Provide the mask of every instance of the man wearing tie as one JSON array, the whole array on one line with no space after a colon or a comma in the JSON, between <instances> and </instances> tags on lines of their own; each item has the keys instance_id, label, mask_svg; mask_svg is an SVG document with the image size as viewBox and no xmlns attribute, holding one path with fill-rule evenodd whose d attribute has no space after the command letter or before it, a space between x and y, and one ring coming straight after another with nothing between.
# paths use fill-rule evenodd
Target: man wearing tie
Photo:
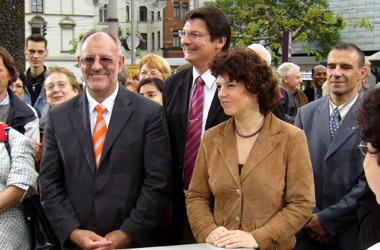
<instances>
[{"instance_id":1,"label":"man wearing tie","mask_svg":"<svg viewBox=\"0 0 380 250\"><path fill-rule=\"evenodd\" d=\"M367 186L362 164L364 158L359 149L360 137L358 125L354 116L361 100L357 93L357 84L364 78L366 70L364 66L364 53L353 44L343 43L335 46L330 50L327 61L327 81L331 92L330 96L316 100L300 108L296 117L295 125L304 130L308 141L314 176L316 199L316 206L309 221L297 235L296 250L311 249L330 250L358 250L357 232L358 226L357 201L362 195Z\"/></svg>"},{"instance_id":2,"label":"man wearing tie","mask_svg":"<svg viewBox=\"0 0 380 250\"><path fill-rule=\"evenodd\" d=\"M42 204L54 230L64 248L101 249L127 248L134 245L148 245L153 230L157 225L164 213L169 201L171 182L169 139L163 110L158 104L118 86L117 77L124 66L124 57L121 52L120 41L110 33L102 31L95 31L84 36L80 44L80 54L78 60L87 88L81 94L49 111L44 137L44 145L39 184Z\"/></svg>"},{"instance_id":3,"label":"man wearing tie","mask_svg":"<svg viewBox=\"0 0 380 250\"><path fill-rule=\"evenodd\" d=\"M220 9L210 6L205 6L188 12L185 16L185 23L183 29L179 31L185 59L192 65L169 78L165 83L163 93L163 103L166 114L170 136L173 164L173 186L172 209L172 243L191 243L195 242L189 226L186 213L184 193L187 189L192 176L192 172L202 136L204 131L228 119L223 110L217 97L216 79L209 69L209 64L219 52L228 50L231 39L231 28L227 17Z\"/></svg>"}]
</instances>

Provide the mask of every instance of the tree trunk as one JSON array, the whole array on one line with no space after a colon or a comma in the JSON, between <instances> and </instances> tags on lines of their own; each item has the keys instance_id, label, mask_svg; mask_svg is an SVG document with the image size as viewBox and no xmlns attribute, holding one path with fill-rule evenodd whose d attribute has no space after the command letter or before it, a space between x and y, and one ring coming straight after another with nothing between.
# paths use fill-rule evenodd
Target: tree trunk
<instances>
[{"instance_id":1,"label":"tree trunk","mask_svg":"<svg viewBox=\"0 0 380 250\"><path fill-rule=\"evenodd\" d=\"M0 45L8 50L15 60L17 66L20 71L25 71L25 57L24 53L25 33L24 0L0 0Z\"/></svg>"}]
</instances>

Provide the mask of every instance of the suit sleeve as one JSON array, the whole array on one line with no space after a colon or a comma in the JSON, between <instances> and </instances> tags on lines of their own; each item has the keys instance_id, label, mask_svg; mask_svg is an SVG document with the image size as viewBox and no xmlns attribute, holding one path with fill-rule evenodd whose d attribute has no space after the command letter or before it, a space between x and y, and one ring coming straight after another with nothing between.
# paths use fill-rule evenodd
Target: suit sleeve
<instances>
[{"instance_id":1,"label":"suit sleeve","mask_svg":"<svg viewBox=\"0 0 380 250\"><path fill-rule=\"evenodd\" d=\"M170 191L172 182L171 173L171 164L169 138L165 119L162 107L157 106L152 115L147 122L144 137L144 164L145 178L135 207L131 212L129 217L122 223L121 228L128 236L139 244L143 244L150 241L150 234L157 225L164 214L166 209L169 204L170 196Z\"/></svg>"},{"instance_id":2,"label":"suit sleeve","mask_svg":"<svg viewBox=\"0 0 380 250\"><path fill-rule=\"evenodd\" d=\"M303 130L302 118L301 117L302 108L299 108L297 114L295 118L294 125L295 126Z\"/></svg>"},{"instance_id":3,"label":"suit sleeve","mask_svg":"<svg viewBox=\"0 0 380 250\"><path fill-rule=\"evenodd\" d=\"M357 184L344 196L339 200L339 202L328 207L317 213L319 221L328 233L332 236L334 236L338 233L343 230L348 226L347 222L356 220L357 216L357 201L363 194L367 186L367 182L364 173L358 180Z\"/></svg>"},{"instance_id":4,"label":"suit sleeve","mask_svg":"<svg viewBox=\"0 0 380 250\"><path fill-rule=\"evenodd\" d=\"M40 170L39 183L41 203L50 222L52 227L61 243L67 246L71 243L69 239L70 234L75 228L79 228L81 226L79 221L66 193L64 172L63 165L55 136L53 123L50 111L49 110L43 141L43 154Z\"/></svg>"}]
</instances>

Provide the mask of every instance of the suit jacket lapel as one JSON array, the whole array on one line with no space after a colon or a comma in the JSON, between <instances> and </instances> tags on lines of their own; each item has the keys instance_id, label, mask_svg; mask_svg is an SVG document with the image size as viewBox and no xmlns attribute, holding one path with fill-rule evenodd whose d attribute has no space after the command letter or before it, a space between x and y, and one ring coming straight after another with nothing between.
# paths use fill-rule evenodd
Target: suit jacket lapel
<instances>
[{"instance_id":1,"label":"suit jacket lapel","mask_svg":"<svg viewBox=\"0 0 380 250\"><path fill-rule=\"evenodd\" d=\"M119 86L119 91L116 97L111 117L105 140L104 145L99 164L99 168L101 167L103 159L105 158L113 144L118 135L124 128L127 122L131 116L135 109L130 106L131 101L129 97L132 93L130 93L121 86Z\"/></svg>"},{"instance_id":2,"label":"suit jacket lapel","mask_svg":"<svg viewBox=\"0 0 380 250\"><path fill-rule=\"evenodd\" d=\"M72 125L74 129L74 133L77 137L82 150L83 151L89 167L94 174L95 168L95 158L94 154L92 138L90 125L88 107L88 103L84 90L80 95L77 101L77 104L68 114L71 120Z\"/></svg>"},{"instance_id":3,"label":"suit jacket lapel","mask_svg":"<svg viewBox=\"0 0 380 250\"><path fill-rule=\"evenodd\" d=\"M250 174L250 172L258 166L274 149L280 142L280 137L279 137L281 130L280 126L274 119L274 115L270 113L265 116L264 126L262 130L258 136L255 143L252 148L246 160L246 162L242 170L240 178L241 182Z\"/></svg>"},{"instance_id":4,"label":"suit jacket lapel","mask_svg":"<svg viewBox=\"0 0 380 250\"><path fill-rule=\"evenodd\" d=\"M222 106L221 108L220 102L218 98L218 91L216 90L212 101L210 109L208 115L206 123L206 127L204 128L208 129L211 125L214 120L217 116L220 111L225 112L223 111L222 110Z\"/></svg>"},{"instance_id":5,"label":"suit jacket lapel","mask_svg":"<svg viewBox=\"0 0 380 250\"><path fill-rule=\"evenodd\" d=\"M313 121L313 126L315 126L317 130L319 136L322 141L324 146L325 146L326 150L330 147L331 142L330 127L329 102L329 98L325 98L325 99L318 108L316 112L317 112L316 117Z\"/></svg>"},{"instance_id":6,"label":"suit jacket lapel","mask_svg":"<svg viewBox=\"0 0 380 250\"><path fill-rule=\"evenodd\" d=\"M235 135L233 128L233 118L227 121L226 125L223 130L220 130L221 136L215 137L214 142L227 168L234 180L236 184L240 187L241 184L239 175L238 166L238 156L236 140Z\"/></svg>"},{"instance_id":7,"label":"suit jacket lapel","mask_svg":"<svg viewBox=\"0 0 380 250\"><path fill-rule=\"evenodd\" d=\"M189 67L185 73L184 74L183 81L180 82L178 87L178 91L176 97L178 98L176 103L180 106L179 107L180 113L184 114L184 116L182 120L183 131L187 132L188 118L189 106L190 98L190 94L193 81L192 72L193 67Z\"/></svg>"},{"instance_id":8,"label":"suit jacket lapel","mask_svg":"<svg viewBox=\"0 0 380 250\"><path fill-rule=\"evenodd\" d=\"M336 135L335 136L325 157L325 159L326 159L331 155L341 146L342 146L349 137L358 130L358 125L354 115L357 109L360 104L361 100L362 99L358 98L349 111L343 121L338 130Z\"/></svg>"}]
</instances>

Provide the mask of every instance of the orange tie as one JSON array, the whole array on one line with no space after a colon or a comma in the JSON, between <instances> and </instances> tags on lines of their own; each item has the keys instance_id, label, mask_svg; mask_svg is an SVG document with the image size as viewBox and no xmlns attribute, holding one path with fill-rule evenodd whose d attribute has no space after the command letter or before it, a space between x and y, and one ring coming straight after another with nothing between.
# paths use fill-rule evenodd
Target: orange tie
<instances>
[{"instance_id":1,"label":"orange tie","mask_svg":"<svg viewBox=\"0 0 380 250\"><path fill-rule=\"evenodd\" d=\"M94 127L93 134L93 141L94 149L96 164L96 169L98 169L101 156L107 131L107 126L105 120L103 116L105 109L105 107L101 104L99 104L95 107L98 113L96 123Z\"/></svg>"}]
</instances>

